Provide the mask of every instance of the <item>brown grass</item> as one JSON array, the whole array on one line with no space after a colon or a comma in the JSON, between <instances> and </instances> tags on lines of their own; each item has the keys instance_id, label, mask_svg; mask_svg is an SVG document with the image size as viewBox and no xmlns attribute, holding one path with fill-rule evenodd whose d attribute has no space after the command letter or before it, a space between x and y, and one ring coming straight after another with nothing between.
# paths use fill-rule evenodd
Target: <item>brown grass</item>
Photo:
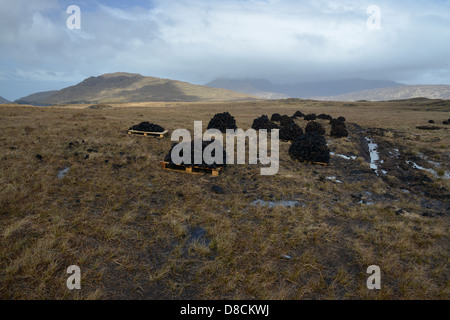
<instances>
[{"instance_id":1,"label":"brown grass","mask_svg":"<svg viewBox=\"0 0 450 320\"><path fill-rule=\"evenodd\" d=\"M280 143L280 170L276 176L260 176L258 166L245 165L231 166L218 178L205 175L193 175L162 170L158 163L170 149L170 140L127 135L125 130L141 121L151 121L169 129L186 128L192 131L194 120L203 120L204 128L215 113L228 111L237 119L237 126L247 130L258 115L276 113L292 115L297 110L341 116L363 127L394 129L383 134L383 139L411 153L427 150L434 153L433 159L448 160L449 146L448 129L426 132L414 128L433 119L449 119L449 109L424 110L416 103L353 103L351 107L341 103L293 100L236 103L148 103L116 105L109 109L91 110L83 106L42 107L0 106L0 186L0 299L448 299L449 202L445 199L442 216L422 217L421 194L403 193L371 173L364 181L349 180L343 164L336 159L328 168L294 162L288 155L289 143ZM327 135L331 149L336 153L358 155L356 138L334 139ZM78 264L82 273L82 290L69 291L66 286L66 268ZM366 268L374 263L382 269L382 290L368 290ZM305 205L292 208L278 207L272 208L249 205L254 199L273 200L296 200ZM372 205L357 204L351 194L366 192L381 198ZM203 227L208 241L190 240L191 230L196 227ZM361 157L350 163L361 170L371 171ZM227 194L215 194L210 189L215 184L222 186ZM449 188L448 180L435 180L436 188ZM70 167L66 176L59 180L58 171ZM344 180L341 184L325 178L330 176ZM394 214L398 208L404 209L403 215ZM290 255L292 260L281 259L281 255ZM395 200L382 198L391 193ZM296 120L304 129L306 123ZM69 142L78 142L69 149Z\"/></svg>"}]
</instances>

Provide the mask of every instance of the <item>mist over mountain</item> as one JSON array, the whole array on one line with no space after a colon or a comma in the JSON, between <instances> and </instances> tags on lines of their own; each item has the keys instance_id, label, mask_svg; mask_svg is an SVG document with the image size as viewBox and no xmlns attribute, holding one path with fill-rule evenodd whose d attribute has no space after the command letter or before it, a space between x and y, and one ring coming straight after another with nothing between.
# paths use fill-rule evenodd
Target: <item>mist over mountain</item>
<instances>
[{"instance_id":1,"label":"mist over mountain","mask_svg":"<svg viewBox=\"0 0 450 320\"><path fill-rule=\"evenodd\" d=\"M318 100L341 101L356 101L360 100L375 101L381 101L396 100L416 98L421 97L431 99L450 99L450 85L407 85L403 86L387 88L365 90L359 91L340 95L317 98Z\"/></svg>"},{"instance_id":2,"label":"mist over mountain","mask_svg":"<svg viewBox=\"0 0 450 320\"><path fill-rule=\"evenodd\" d=\"M254 95L261 97L269 96L275 99L290 97L293 98L312 98L339 95L364 90L403 86L403 84L397 82L384 80L347 79L341 80L335 80L315 82L308 82L289 84L276 84L264 79L246 79L242 80L232 79L216 79L204 85L212 87L227 89L243 93Z\"/></svg>"},{"instance_id":3,"label":"mist over mountain","mask_svg":"<svg viewBox=\"0 0 450 320\"><path fill-rule=\"evenodd\" d=\"M243 93L239 93L224 89L218 89L204 86L194 85L187 82L143 76L139 74L121 72L105 74L97 77L90 77L75 85L59 90L35 93L19 99L14 102L21 104L44 105L83 103L93 103L136 102L159 101L231 101L256 99L256 97Z\"/></svg>"}]
</instances>

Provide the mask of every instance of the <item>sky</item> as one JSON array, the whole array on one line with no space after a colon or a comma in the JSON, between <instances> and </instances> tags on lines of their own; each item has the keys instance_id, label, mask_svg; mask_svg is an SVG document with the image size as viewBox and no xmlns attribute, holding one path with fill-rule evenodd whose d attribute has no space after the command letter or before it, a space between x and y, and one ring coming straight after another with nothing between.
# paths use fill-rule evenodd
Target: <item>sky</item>
<instances>
[{"instance_id":1,"label":"sky","mask_svg":"<svg viewBox=\"0 0 450 320\"><path fill-rule=\"evenodd\" d=\"M0 0L0 95L11 101L38 91L55 90L78 83L89 77L119 71L204 84L217 78L256 79L267 79L275 83L292 83L356 78L390 80L408 84L450 84L450 0L341 1L323 0L147 0L130 1L110 0ZM79 19L73 20L74 11L66 12L71 4L80 7ZM80 22L80 29L69 28L68 22Z\"/></svg>"}]
</instances>

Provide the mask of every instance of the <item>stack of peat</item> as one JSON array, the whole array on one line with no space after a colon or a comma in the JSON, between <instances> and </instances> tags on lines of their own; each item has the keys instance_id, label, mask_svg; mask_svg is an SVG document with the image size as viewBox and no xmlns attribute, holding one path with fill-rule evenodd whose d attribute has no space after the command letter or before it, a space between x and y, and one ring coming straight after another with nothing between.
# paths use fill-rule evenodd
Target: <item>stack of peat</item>
<instances>
[{"instance_id":1,"label":"stack of peat","mask_svg":"<svg viewBox=\"0 0 450 320\"><path fill-rule=\"evenodd\" d=\"M325 134L325 130L323 126L318 122L312 121L311 121L306 125L305 130L306 133L315 132L321 135L323 135Z\"/></svg>"},{"instance_id":2,"label":"stack of peat","mask_svg":"<svg viewBox=\"0 0 450 320\"><path fill-rule=\"evenodd\" d=\"M203 156L202 157L202 163L194 163L195 159L195 146L194 148L195 141L190 141L190 147L188 142L174 143L171 148L167 155L165 156L164 161L169 164L169 168L178 166L191 167L195 167L207 169L214 169L226 167L226 151L222 148L223 152L218 163L207 164ZM180 158L183 157L183 150L190 149L190 157L188 163L180 162L182 163L174 163L172 157L172 150L177 146L181 147L185 144L183 149L180 150L179 154ZM214 140L212 141L202 141L202 156L205 148L209 146ZM216 156L214 148L212 153L211 151L211 155L213 158Z\"/></svg>"},{"instance_id":3,"label":"stack of peat","mask_svg":"<svg viewBox=\"0 0 450 320\"><path fill-rule=\"evenodd\" d=\"M286 115L283 115L280 120L280 124L283 128L283 126L288 126L295 123L294 119L293 118Z\"/></svg>"},{"instance_id":4,"label":"stack of peat","mask_svg":"<svg viewBox=\"0 0 450 320\"><path fill-rule=\"evenodd\" d=\"M143 122L140 123L140 124L132 126L129 130L135 131L150 132L164 132L165 130L164 128L156 124L151 123L147 121Z\"/></svg>"},{"instance_id":5,"label":"stack of peat","mask_svg":"<svg viewBox=\"0 0 450 320\"><path fill-rule=\"evenodd\" d=\"M304 115L301 111L296 111L292 117L295 118L303 118L305 117L305 113Z\"/></svg>"},{"instance_id":6,"label":"stack of peat","mask_svg":"<svg viewBox=\"0 0 450 320\"><path fill-rule=\"evenodd\" d=\"M282 127L279 132L279 138L284 141L292 141L297 137L303 134L303 129L295 123L294 123L286 125Z\"/></svg>"},{"instance_id":7,"label":"stack of peat","mask_svg":"<svg viewBox=\"0 0 450 320\"><path fill-rule=\"evenodd\" d=\"M319 114L317 117L317 119L328 120L332 120L332 117L330 115L326 114Z\"/></svg>"},{"instance_id":8,"label":"stack of peat","mask_svg":"<svg viewBox=\"0 0 450 320\"><path fill-rule=\"evenodd\" d=\"M302 162L308 162L321 164L325 165L329 163L330 157L330 151L325 140L324 136L316 132L310 132L299 136L293 141L289 149L289 153L291 157Z\"/></svg>"},{"instance_id":9,"label":"stack of peat","mask_svg":"<svg viewBox=\"0 0 450 320\"><path fill-rule=\"evenodd\" d=\"M281 121L282 116L278 113L274 113L274 115L273 113L270 119L272 121L277 121L277 122Z\"/></svg>"},{"instance_id":10,"label":"stack of peat","mask_svg":"<svg viewBox=\"0 0 450 320\"><path fill-rule=\"evenodd\" d=\"M279 136L280 140L285 141L292 141L297 137L303 134L303 131L301 127L299 127L291 117L285 115L281 116L278 114L274 114L270 119L278 119L275 121L279 121L281 126L278 125L269 119L265 114L253 120L252 129L257 130L265 129L268 130L279 129Z\"/></svg>"},{"instance_id":11,"label":"stack of peat","mask_svg":"<svg viewBox=\"0 0 450 320\"><path fill-rule=\"evenodd\" d=\"M309 121L315 121L317 118L316 114L312 113L310 114L308 114L304 116L304 120Z\"/></svg>"},{"instance_id":12,"label":"stack of peat","mask_svg":"<svg viewBox=\"0 0 450 320\"><path fill-rule=\"evenodd\" d=\"M224 113L219 113L215 115L214 116L210 121L208 125L207 129L217 129L221 131L222 133L226 133L226 129L231 129L235 130L237 129L236 122L235 118L228 112L222 112Z\"/></svg>"},{"instance_id":13,"label":"stack of peat","mask_svg":"<svg viewBox=\"0 0 450 320\"><path fill-rule=\"evenodd\" d=\"M337 118L339 119L334 119L330 120L331 128L330 136L341 138L339 137L348 137L348 131L346 127L345 120L345 118L341 117Z\"/></svg>"},{"instance_id":14,"label":"stack of peat","mask_svg":"<svg viewBox=\"0 0 450 320\"><path fill-rule=\"evenodd\" d=\"M268 115L262 115L262 116L255 119L254 120L252 125L252 129L257 130L265 129L267 130L276 129L280 129L280 126L279 126L270 120L269 119L267 116Z\"/></svg>"}]
</instances>

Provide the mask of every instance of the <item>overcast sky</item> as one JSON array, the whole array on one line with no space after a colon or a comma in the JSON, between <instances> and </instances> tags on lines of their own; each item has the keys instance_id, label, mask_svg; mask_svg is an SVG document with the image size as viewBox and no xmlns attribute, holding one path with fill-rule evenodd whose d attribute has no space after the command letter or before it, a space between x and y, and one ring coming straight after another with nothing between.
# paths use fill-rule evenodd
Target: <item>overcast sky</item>
<instances>
[{"instance_id":1,"label":"overcast sky","mask_svg":"<svg viewBox=\"0 0 450 320\"><path fill-rule=\"evenodd\" d=\"M235 78L263 78L279 83L356 78L392 80L410 84L450 84L450 0L367 1L297 0L153 0L124 1L116 0L0 0L0 96L12 100L35 92L60 88L77 83L88 77L119 71L186 81L197 84L204 84L218 77ZM81 30L72 30L67 27L67 21L71 14L66 11L69 5L78 5L81 11ZM367 9L371 4L380 8L380 29L368 28L375 23Z\"/></svg>"}]
</instances>

